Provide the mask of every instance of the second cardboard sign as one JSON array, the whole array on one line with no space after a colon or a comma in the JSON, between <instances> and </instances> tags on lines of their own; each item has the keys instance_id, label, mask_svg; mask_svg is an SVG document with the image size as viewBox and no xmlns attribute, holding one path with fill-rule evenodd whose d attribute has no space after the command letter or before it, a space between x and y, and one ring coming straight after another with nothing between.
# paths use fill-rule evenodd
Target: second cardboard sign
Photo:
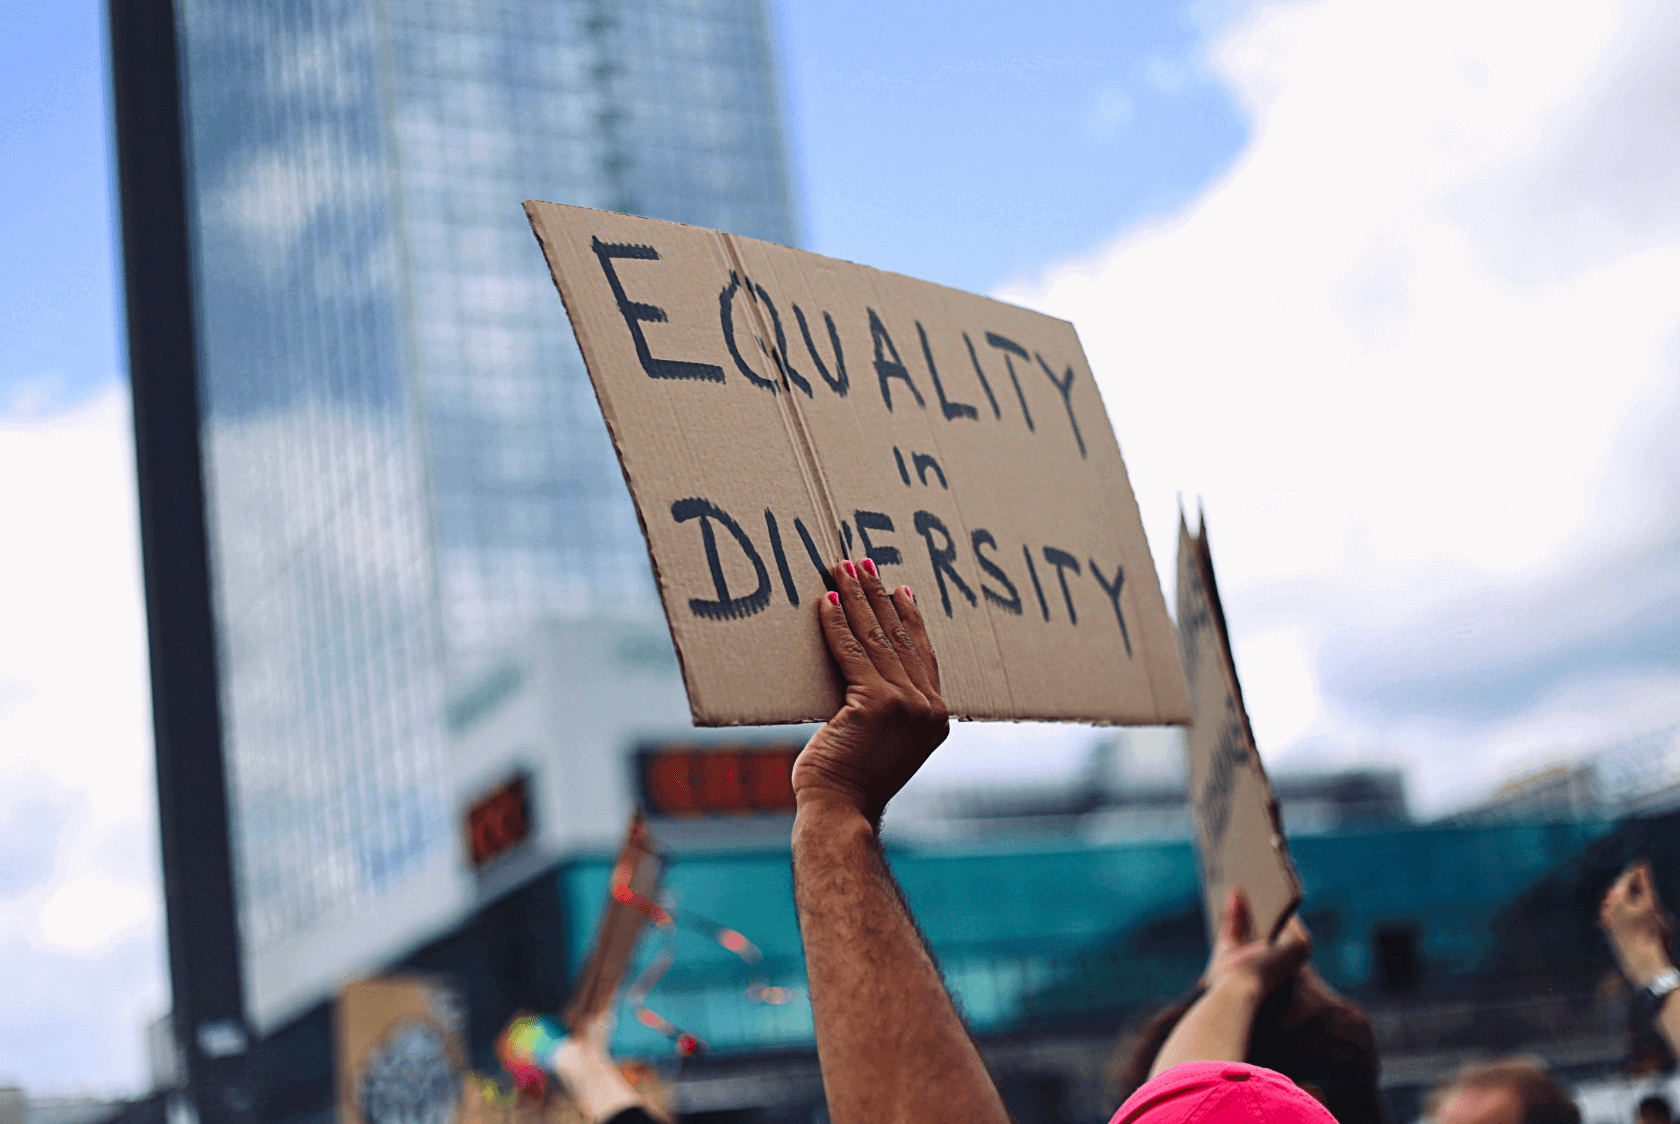
<instances>
[{"instance_id":1,"label":"second cardboard sign","mask_svg":"<svg viewBox=\"0 0 1680 1124\"><path fill-rule=\"evenodd\" d=\"M1211 940L1220 925L1227 894L1236 886L1244 891L1257 932L1269 939L1278 933L1302 900L1302 885L1290 856L1278 805L1257 750L1236 671L1203 518L1193 537L1181 512L1177 586L1179 642L1191 692L1194 721L1187 733L1190 802L1200 866L1205 915Z\"/></svg>"},{"instance_id":2,"label":"second cardboard sign","mask_svg":"<svg viewBox=\"0 0 1680 1124\"><path fill-rule=\"evenodd\" d=\"M824 568L843 558L872 560L888 585L914 588L940 658L945 699L956 717L1148 724L1184 722L1189 713L1174 638L1118 445L1074 330L1065 321L921 281L717 231L535 201L525 207L564 300L642 523L697 724L712 725L823 720L838 709L844 688L825 649L812 604L825 593Z\"/></svg>"}]
</instances>

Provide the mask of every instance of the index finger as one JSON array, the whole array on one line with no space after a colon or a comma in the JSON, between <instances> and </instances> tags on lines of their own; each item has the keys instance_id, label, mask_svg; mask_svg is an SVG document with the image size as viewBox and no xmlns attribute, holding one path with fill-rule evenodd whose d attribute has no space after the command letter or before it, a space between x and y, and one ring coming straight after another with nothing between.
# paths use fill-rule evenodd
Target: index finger
<instances>
[{"instance_id":1,"label":"index finger","mask_svg":"<svg viewBox=\"0 0 1680 1124\"><path fill-rule=\"evenodd\" d=\"M843 560L832 571L842 608L852 632L881 677L899 687L914 687L913 683L888 634L885 622L880 619L865 583L867 573L848 560Z\"/></svg>"},{"instance_id":2,"label":"index finger","mask_svg":"<svg viewBox=\"0 0 1680 1124\"><path fill-rule=\"evenodd\" d=\"M940 674L937 657L928 634L925 620L909 586L901 586L893 594L892 601L900 620L921 662L934 697L940 697Z\"/></svg>"},{"instance_id":3,"label":"index finger","mask_svg":"<svg viewBox=\"0 0 1680 1124\"><path fill-rule=\"evenodd\" d=\"M857 568L859 582L870 602L879 623L892 645L902 667L913 685L925 695L937 696L937 691L898 609L898 599L886 589L873 562L866 558Z\"/></svg>"}]
</instances>

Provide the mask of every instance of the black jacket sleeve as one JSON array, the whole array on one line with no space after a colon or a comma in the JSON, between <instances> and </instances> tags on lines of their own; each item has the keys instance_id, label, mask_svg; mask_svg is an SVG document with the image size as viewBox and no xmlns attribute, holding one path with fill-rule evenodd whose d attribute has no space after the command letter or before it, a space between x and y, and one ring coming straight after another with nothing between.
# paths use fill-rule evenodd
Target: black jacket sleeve
<instances>
[{"instance_id":1,"label":"black jacket sleeve","mask_svg":"<svg viewBox=\"0 0 1680 1124\"><path fill-rule=\"evenodd\" d=\"M658 1124L658 1122L643 1109L639 1107L630 1107L616 1114L603 1124Z\"/></svg>"}]
</instances>

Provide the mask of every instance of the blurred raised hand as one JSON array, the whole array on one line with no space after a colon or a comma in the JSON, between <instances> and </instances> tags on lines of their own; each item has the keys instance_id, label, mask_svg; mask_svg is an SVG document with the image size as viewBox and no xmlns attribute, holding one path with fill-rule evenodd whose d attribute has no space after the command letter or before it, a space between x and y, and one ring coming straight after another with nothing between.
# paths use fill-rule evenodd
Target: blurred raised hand
<instances>
[{"instance_id":1,"label":"blurred raised hand","mask_svg":"<svg viewBox=\"0 0 1680 1124\"><path fill-rule=\"evenodd\" d=\"M1608 889L1600 904L1599 923L1609 939L1621 970L1635 986L1645 986L1673 966L1670 951L1673 938L1673 921L1657 896L1649 861L1639 860L1627 867Z\"/></svg>"}]
</instances>

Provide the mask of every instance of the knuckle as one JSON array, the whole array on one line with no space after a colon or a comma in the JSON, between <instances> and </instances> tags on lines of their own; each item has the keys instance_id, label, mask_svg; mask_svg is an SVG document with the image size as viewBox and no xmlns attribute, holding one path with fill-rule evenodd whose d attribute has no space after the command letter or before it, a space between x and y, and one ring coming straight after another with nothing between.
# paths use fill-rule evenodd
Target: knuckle
<instances>
[{"instance_id":1,"label":"knuckle","mask_svg":"<svg viewBox=\"0 0 1680 1124\"><path fill-rule=\"evenodd\" d=\"M886 704L885 708L890 718L897 722L905 724L913 724L920 717L920 709L923 703L920 695L912 690L900 688L893 691Z\"/></svg>"}]
</instances>

